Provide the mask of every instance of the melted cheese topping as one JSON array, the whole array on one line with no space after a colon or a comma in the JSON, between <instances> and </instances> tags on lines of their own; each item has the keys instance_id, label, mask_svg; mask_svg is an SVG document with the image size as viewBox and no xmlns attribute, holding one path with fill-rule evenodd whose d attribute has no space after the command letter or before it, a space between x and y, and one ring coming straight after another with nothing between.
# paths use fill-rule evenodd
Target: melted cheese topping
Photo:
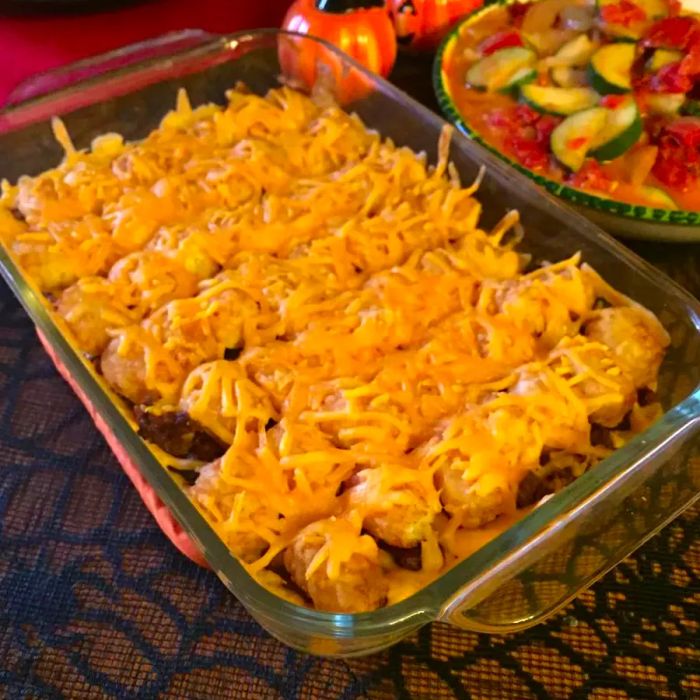
<instances>
[{"instance_id":1,"label":"melted cheese topping","mask_svg":"<svg viewBox=\"0 0 700 700\"><path fill-rule=\"evenodd\" d=\"M228 448L222 458L202 467L190 495L227 544L261 581L292 601L299 599L270 568L282 551L288 572L318 606L358 611L400 599L437 575L515 516L520 485L528 474L557 476L552 465L578 474L610 451L592 442L590 422L614 428L635 404L637 388L612 348L585 337L597 295L629 309L631 305L574 257L524 273L517 212L509 212L490 232L480 228L476 186L462 187L447 159L449 130L440 141L438 165L367 130L358 118L284 87L259 98L240 88L229 93L227 105L192 108L184 92L159 127L139 143L126 143L116 133L98 137L88 151L77 150L60 120L53 127L66 155L59 167L2 187L0 230L2 241L38 286L57 297L56 309L85 353L102 356L102 373L113 389L157 416L179 409ZM418 552L419 566L408 572L390 547ZM635 431L644 427L639 407L632 414ZM653 327L659 348L666 342L663 330ZM625 441L625 430L615 430L612 442ZM657 323L640 314L639 327ZM470 547L467 531L479 529Z\"/></svg>"}]
</instances>

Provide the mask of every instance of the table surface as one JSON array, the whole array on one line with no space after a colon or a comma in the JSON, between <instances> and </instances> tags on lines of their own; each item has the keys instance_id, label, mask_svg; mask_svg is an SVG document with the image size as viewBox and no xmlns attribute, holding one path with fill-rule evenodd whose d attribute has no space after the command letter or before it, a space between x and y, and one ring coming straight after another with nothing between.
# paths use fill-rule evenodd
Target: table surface
<instances>
[{"instance_id":1,"label":"table surface","mask_svg":"<svg viewBox=\"0 0 700 700\"><path fill-rule=\"evenodd\" d=\"M465 698L503 700L549 699L700 698L700 652L697 647L700 594L700 507L687 512L546 624L513 636L499 637L465 632L437 623L381 654L347 661L315 659L284 647L260 628L211 572L202 570L180 555L160 532L77 399L59 377L37 341L33 327L4 284L0 285L0 698L100 698L104 697L243 698L333 698L412 699ZM633 247L698 295L700 291L700 247L644 244ZM432 106L427 62L403 57L394 74L395 81Z\"/></svg>"}]
</instances>

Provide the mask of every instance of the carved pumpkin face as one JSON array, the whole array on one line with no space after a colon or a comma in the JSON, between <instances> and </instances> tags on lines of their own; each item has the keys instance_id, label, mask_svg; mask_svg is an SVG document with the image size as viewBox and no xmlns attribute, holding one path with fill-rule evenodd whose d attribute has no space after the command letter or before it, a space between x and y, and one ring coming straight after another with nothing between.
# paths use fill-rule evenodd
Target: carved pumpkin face
<instances>
[{"instance_id":1,"label":"carved pumpkin face","mask_svg":"<svg viewBox=\"0 0 700 700\"><path fill-rule=\"evenodd\" d=\"M430 50L436 47L455 21L482 5L484 0L388 0L387 6L394 23L398 44L421 50Z\"/></svg>"}]
</instances>

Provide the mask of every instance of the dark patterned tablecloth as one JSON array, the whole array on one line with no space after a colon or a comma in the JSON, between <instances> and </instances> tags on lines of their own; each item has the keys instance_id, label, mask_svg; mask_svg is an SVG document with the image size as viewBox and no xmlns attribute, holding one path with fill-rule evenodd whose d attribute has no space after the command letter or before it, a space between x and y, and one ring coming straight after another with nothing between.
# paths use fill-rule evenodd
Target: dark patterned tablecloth
<instances>
[{"instance_id":1,"label":"dark patterned tablecloth","mask_svg":"<svg viewBox=\"0 0 700 700\"><path fill-rule=\"evenodd\" d=\"M202 570L180 555L160 532L77 399L59 377L37 340L32 326L4 284L0 283L0 698L199 698L410 699L471 698L475 700L700 698L700 508L691 509L546 624L512 636L500 637L464 632L442 624L431 625L382 654L354 660L324 660L300 654L281 645L257 625L212 573ZM635 247L695 293L700 293L700 248L647 245ZM415 81L416 64L399 66L397 81L426 96L426 77Z\"/></svg>"}]
</instances>

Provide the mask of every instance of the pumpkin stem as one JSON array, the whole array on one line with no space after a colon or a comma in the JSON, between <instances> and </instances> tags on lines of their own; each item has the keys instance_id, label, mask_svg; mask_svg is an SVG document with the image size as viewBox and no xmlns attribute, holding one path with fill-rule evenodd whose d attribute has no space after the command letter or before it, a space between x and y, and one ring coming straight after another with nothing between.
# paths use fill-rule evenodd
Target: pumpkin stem
<instances>
[{"instance_id":1,"label":"pumpkin stem","mask_svg":"<svg viewBox=\"0 0 700 700\"><path fill-rule=\"evenodd\" d=\"M325 12L338 14L360 9L366 9L376 7L384 7L384 0L315 0L315 5L318 10Z\"/></svg>"}]
</instances>

